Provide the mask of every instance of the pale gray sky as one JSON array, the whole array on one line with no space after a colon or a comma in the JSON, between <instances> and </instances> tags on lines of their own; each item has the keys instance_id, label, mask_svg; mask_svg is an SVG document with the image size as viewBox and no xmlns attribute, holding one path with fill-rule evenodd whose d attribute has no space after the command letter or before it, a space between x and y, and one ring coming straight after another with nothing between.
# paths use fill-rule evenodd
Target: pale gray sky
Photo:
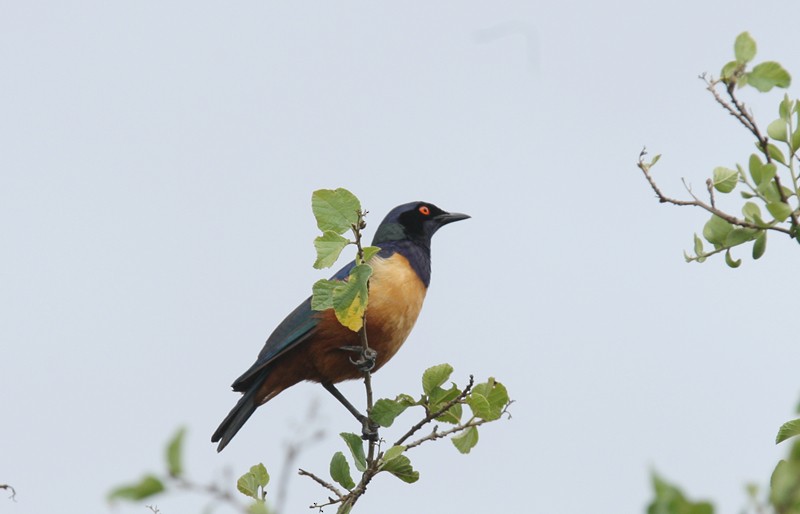
<instances>
[{"instance_id":1,"label":"pale gray sky","mask_svg":"<svg viewBox=\"0 0 800 514\"><path fill-rule=\"evenodd\" d=\"M2 404L0 482L16 486L18 503L0 502L3 513L108 512L104 495L113 486L160 467L164 442L180 424L188 426L186 466L201 483L263 460L277 481L283 449L315 398L329 436L300 457L302 467L325 474L331 454L345 448L336 433L357 430L346 412L317 385L296 386L260 410L220 456L208 438L237 398L228 385L252 362L272 328L309 293L315 279L310 193L320 187L348 187L371 212L371 229L395 205L420 198L474 217L435 236L432 286L417 327L399 355L375 377L378 396L418 391L422 369L446 361L456 366L455 380L493 375L505 383L515 401L512 420L484 428L473 454L462 456L446 442L416 449L410 456L422 479L412 486L382 475L374 481L358 512L427 512L638 513L650 497L649 470L655 468L695 496L712 498L724 513L743 506L745 481L765 482L784 449L772 444L777 427L792 416L798 398L797 346L792 337L797 244L771 237L764 260L730 271L719 261L687 266L680 255L707 218L699 212L658 205L634 165L642 144L665 155L655 171L666 192L682 195L680 176L701 186L713 167L745 162L752 147L743 130L715 105L696 76L730 60L735 35L748 29L759 43L758 59L774 59L800 74L794 25L800 6L791 1L448 2L400 4L365 2L4 2L0 19L0 327ZM327 496L317 485L293 476L287 512L306 512L306 506ZM164 514L199 512L204 503L189 494L153 499ZM763 99L744 93L764 125L775 116L779 92ZM118 505L116 513L143 513L143 506ZM353 383L344 392L356 396L362 389Z\"/></svg>"}]
</instances>

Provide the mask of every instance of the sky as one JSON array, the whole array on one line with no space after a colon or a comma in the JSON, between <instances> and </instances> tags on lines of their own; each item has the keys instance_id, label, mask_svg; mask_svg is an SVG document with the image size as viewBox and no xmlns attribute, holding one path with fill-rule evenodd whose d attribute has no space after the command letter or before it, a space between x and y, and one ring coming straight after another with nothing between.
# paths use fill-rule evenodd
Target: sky
<instances>
[{"instance_id":1,"label":"sky","mask_svg":"<svg viewBox=\"0 0 800 514\"><path fill-rule=\"evenodd\" d=\"M218 455L209 437L238 398L229 386L253 361L272 328L308 294L314 281L327 275L312 268L316 230L309 204L313 189L345 187L356 193L369 213L367 237L392 206L420 199L473 218L444 228L433 239L433 278L421 316L403 349L374 377L376 395L419 394L423 369L451 362L456 383L496 376L513 397L512 419L485 426L471 455L461 455L447 441L416 448L409 456L422 478L411 486L389 476L376 477L354 512L423 512L642 513L651 495L650 474L654 469L695 498L711 499L721 512L738 512L745 503L744 483L764 484L786 448L773 445L777 428L794 415L798 392L793 310L796 243L771 236L764 258L731 271L717 258L701 265L684 263L682 254L708 217L699 211L658 204L635 164L642 146L664 155L653 173L667 194L685 197L681 177L701 190L713 167L746 163L753 146L744 130L717 107L697 76L730 61L735 35L748 29L758 43L757 60L776 60L797 74L800 64L793 27L800 5L789 1L433 2L63 2L30 0L3 3L0 31L0 380L2 403L0 482L15 486L16 502L0 498L2 513L150 513L143 504L109 504L105 496L112 487L161 470L164 444L179 426L186 426L185 457L188 476L197 483L217 482L233 490L234 477L261 461L288 492L284 512L297 514L328 495L309 479L280 473L287 445L323 429L324 439L305 445L295 465L325 476L332 453L346 450L337 433L358 430L349 414L317 384L298 385L259 409L226 450ZM148 500L166 514L204 511L206 496L181 492ZM781 93L741 95L764 126L776 117ZM390 440L417 420L409 413L385 434ZM345 395L360 399L360 384L344 384Z\"/></svg>"}]
</instances>

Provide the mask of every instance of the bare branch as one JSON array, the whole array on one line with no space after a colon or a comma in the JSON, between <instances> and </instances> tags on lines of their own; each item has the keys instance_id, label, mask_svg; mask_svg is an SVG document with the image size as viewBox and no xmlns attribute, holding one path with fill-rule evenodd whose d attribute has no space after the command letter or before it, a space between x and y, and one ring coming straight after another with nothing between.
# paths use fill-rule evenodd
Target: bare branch
<instances>
[{"instance_id":1,"label":"bare branch","mask_svg":"<svg viewBox=\"0 0 800 514\"><path fill-rule=\"evenodd\" d=\"M345 497L344 493L343 493L336 487L330 483L322 479L316 475L303 469L299 469L298 474L302 476L306 476L310 478L322 486L334 493L338 498L338 500L332 503L327 504L329 505L335 503L341 502Z\"/></svg>"},{"instance_id":2,"label":"bare branch","mask_svg":"<svg viewBox=\"0 0 800 514\"><path fill-rule=\"evenodd\" d=\"M292 470L299 455L306 447L323 438L325 434L324 430L318 429L309 435L304 437L302 434L302 429L313 424L316 420L318 412L318 404L315 400L309 407L305 420L295 432L300 434L297 439L286 444L283 464L278 487L275 497L274 511L277 513L283 513Z\"/></svg>"},{"instance_id":3,"label":"bare branch","mask_svg":"<svg viewBox=\"0 0 800 514\"><path fill-rule=\"evenodd\" d=\"M0 489L9 490L10 490L11 494L9 497L12 501L16 502L16 492L13 486L6 484L0 484Z\"/></svg>"},{"instance_id":4,"label":"bare branch","mask_svg":"<svg viewBox=\"0 0 800 514\"><path fill-rule=\"evenodd\" d=\"M233 495L230 491L224 489L215 483L203 484L197 484L183 477L170 477L178 489L204 494L208 495L217 500L228 504L243 512L247 512L247 507L238 501L237 497Z\"/></svg>"}]
</instances>

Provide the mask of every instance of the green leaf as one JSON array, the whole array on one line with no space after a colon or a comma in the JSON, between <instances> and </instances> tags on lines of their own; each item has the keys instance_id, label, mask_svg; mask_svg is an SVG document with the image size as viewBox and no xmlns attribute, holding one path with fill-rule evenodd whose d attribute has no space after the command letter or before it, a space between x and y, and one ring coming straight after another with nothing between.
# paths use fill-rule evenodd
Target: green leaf
<instances>
[{"instance_id":1,"label":"green leaf","mask_svg":"<svg viewBox=\"0 0 800 514\"><path fill-rule=\"evenodd\" d=\"M376 401L370 414L370 419L382 427L390 427L393 423L397 416L399 416L409 406L394 400L386 399L380 399Z\"/></svg>"},{"instance_id":2,"label":"green leaf","mask_svg":"<svg viewBox=\"0 0 800 514\"><path fill-rule=\"evenodd\" d=\"M656 154L651 161L648 166L649 168L654 166L660 159L661 158L661 154Z\"/></svg>"},{"instance_id":3,"label":"green leaf","mask_svg":"<svg viewBox=\"0 0 800 514\"><path fill-rule=\"evenodd\" d=\"M756 260L763 256L765 252L766 246L767 232L762 230L755 240L753 247L752 253L752 257Z\"/></svg>"},{"instance_id":4,"label":"green leaf","mask_svg":"<svg viewBox=\"0 0 800 514\"><path fill-rule=\"evenodd\" d=\"M367 308L368 296L368 282L373 270L368 264L359 264L352 269L347 280L341 282L334 288L332 301L334 310L337 318L342 325L355 332L359 331L363 325L363 315Z\"/></svg>"},{"instance_id":5,"label":"green leaf","mask_svg":"<svg viewBox=\"0 0 800 514\"><path fill-rule=\"evenodd\" d=\"M182 459L182 445L186 430L184 428L180 428L169 442L166 449L166 459L168 472L170 476L175 477L181 476L183 472Z\"/></svg>"},{"instance_id":6,"label":"green leaf","mask_svg":"<svg viewBox=\"0 0 800 514\"><path fill-rule=\"evenodd\" d=\"M486 397L477 393L471 393L466 399L466 401L472 411L474 416L483 419L490 419L492 412L491 407Z\"/></svg>"},{"instance_id":7,"label":"green leaf","mask_svg":"<svg viewBox=\"0 0 800 514\"><path fill-rule=\"evenodd\" d=\"M157 477L150 475L146 475L136 484L117 487L110 492L108 498L110 500L127 500L136 501L148 498L166 490L163 484Z\"/></svg>"},{"instance_id":8,"label":"green leaf","mask_svg":"<svg viewBox=\"0 0 800 514\"><path fill-rule=\"evenodd\" d=\"M458 451L463 454L468 454L471 450L478 442L478 432L477 427L472 426L451 438L452 442Z\"/></svg>"},{"instance_id":9,"label":"green leaf","mask_svg":"<svg viewBox=\"0 0 800 514\"><path fill-rule=\"evenodd\" d=\"M492 408L502 410L507 406L510 400L506 387L501 383L494 380L494 378L490 378L490 381L493 385L487 397Z\"/></svg>"},{"instance_id":10,"label":"green leaf","mask_svg":"<svg viewBox=\"0 0 800 514\"><path fill-rule=\"evenodd\" d=\"M434 388L439 387L448 380L453 371L453 367L446 363L438 365L429 368L423 373L422 382L423 390L426 395L430 395Z\"/></svg>"},{"instance_id":11,"label":"green leaf","mask_svg":"<svg viewBox=\"0 0 800 514\"><path fill-rule=\"evenodd\" d=\"M472 390L466 401L476 416L489 421L498 419L501 415L503 410L510 400L506 388L500 383L495 381L495 379L490 377L486 383L477 384ZM471 402L476 403L474 408ZM482 403L485 398L486 404ZM481 409L476 412L476 408Z\"/></svg>"},{"instance_id":12,"label":"green leaf","mask_svg":"<svg viewBox=\"0 0 800 514\"><path fill-rule=\"evenodd\" d=\"M703 229L703 235L708 242L717 245L723 245L727 236L734 227L727 221L713 214Z\"/></svg>"},{"instance_id":13,"label":"green leaf","mask_svg":"<svg viewBox=\"0 0 800 514\"><path fill-rule=\"evenodd\" d=\"M399 445L397 446L393 446L384 453L382 457L383 462L385 463L397 458L402 455L407 446Z\"/></svg>"},{"instance_id":14,"label":"green leaf","mask_svg":"<svg viewBox=\"0 0 800 514\"><path fill-rule=\"evenodd\" d=\"M791 421L784 423L780 428L776 437L776 445L792 437L800 435L800 419L796 419Z\"/></svg>"},{"instance_id":15,"label":"green leaf","mask_svg":"<svg viewBox=\"0 0 800 514\"><path fill-rule=\"evenodd\" d=\"M777 166L773 163L765 163L761 168L759 185L769 183L773 180L777 173Z\"/></svg>"},{"instance_id":16,"label":"green leaf","mask_svg":"<svg viewBox=\"0 0 800 514\"><path fill-rule=\"evenodd\" d=\"M775 202L781 202L780 194L775 183L771 181L763 181L757 188L758 192L763 196L768 203Z\"/></svg>"},{"instance_id":17,"label":"green leaf","mask_svg":"<svg viewBox=\"0 0 800 514\"><path fill-rule=\"evenodd\" d=\"M787 204L783 202L771 202L766 204L766 208L774 218L778 221L783 222L790 216L792 212L792 208Z\"/></svg>"},{"instance_id":18,"label":"green leaf","mask_svg":"<svg viewBox=\"0 0 800 514\"><path fill-rule=\"evenodd\" d=\"M652 502L647 508L647 514L713 514L714 510L712 505L707 502L692 502L685 497L681 490L665 481L654 472L652 478L655 497Z\"/></svg>"},{"instance_id":19,"label":"green leaf","mask_svg":"<svg viewBox=\"0 0 800 514\"><path fill-rule=\"evenodd\" d=\"M460 424L463 413L462 405L459 403L457 403L452 406L446 411L436 418L437 422L438 421L449 423L455 425Z\"/></svg>"},{"instance_id":20,"label":"green leaf","mask_svg":"<svg viewBox=\"0 0 800 514\"><path fill-rule=\"evenodd\" d=\"M247 508L247 514L270 514L268 509L264 500L257 500L251 504Z\"/></svg>"},{"instance_id":21,"label":"green leaf","mask_svg":"<svg viewBox=\"0 0 800 514\"><path fill-rule=\"evenodd\" d=\"M399 403L408 407L416 405L420 405L420 403L414 400L414 398L409 395L405 394L399 394L394 400Z\"/></svg>"},{"instance_id":22,"label":"green leaf","mask_svg":"<svg viewBox=\"0 0 800 514\"><path fill-rule=\"evenodd\" d=\"M331 231L341 234L349 230L358 220L358 212L362 209L357 197L343 187L335 190L325 189L314 191L312 195L312 209L319 228L322 232Z\"/></svg>"},{"instance_id":23,"label":"green leaf","mask_svg":"<svg viewBox=\"0 0 800 514\"><path fill-rule=\"evenodd\" d=\"M761 171L763 164L760 158L757 154L753 153L750 157L749 162L749 168L750 174L755 184L759 184L761 181Z\"/></svg>"},{"instance_id":24,"label":"green leaf","mask_svg":"<svg viewBox=\"0 0 800 514\"><path fill-rule=\"evenodd\" d=\"M749 84L762 92L768 92L774 87L788 88L791 83L791 78L789 74L779 63L772 61L768 61L759 64L753 67L752 71L747 74Z\"/></svg>"},{"instance_id":25,"label":"green leaf","mask_svg":"<svg viewBox=\"0 0 800 514\"><path fill-rule=\"evenodd\" d=\"M776 146L772 144L768 144L767 148L768 154L772 159L782 164L786 165L786 160L781 150Z\"/></svg>"},{"instance_id":26,"label":"green leaf","mask_svg":"<svg viewBox=\"0 0 800 514\"><path fill-rule=\"evenodd\" d=\"M333 297L335 288L340 284L340 281L334 280L321 279L314 283L312 290L311 309L319 311L333 308Z\"/></svg>"},{"instance_id":27,"label":"green leaf","mask_svg":"<svg viewBox=\"0 0 800 514\"><path fill-rule=\"evenodd\" d=\"M723 193L730 193L736 186L738 179L738 171L722 167L718 167L713 170L713 186L719 191Z\"/></svg>"},{"instance_id":28,"label":"green leaf","mask_svg":"<svg viewBox=\"0 0 800 514\"><path fill-rule=\"evenodd\" d=\"M336 452L333 457L330 464L330 474L333 480L340 484L343 487L350 490L355 487L355 483L354 483L350 473L350 466L342 452Z\"/></svg>"},{"instance_id":29,"label":"green leaf","mask_svg":"<svg viewBox=\"0 0 800 514\"><path fill-rule=\"evenodd\" d=\"M263 490L269 482L269 476L263 462L255 465L251 466L250 470L242 475L237 482L237 489L243 494L254 499L259 500L263 499L261 494L259 494L259 487Z\"/></svg>"},{"instance_id":30,"label":"green leaf","mask_svg":"<svg viewBox=\"0 0 800 514\"><path fill-rule=\"evenodd\" d=\"M351 241L333 231L326 231L321 235L314 239L314 244L317 254L317 258L313 266L317 269L327 268L333 265L338 259L342 251Z\"/></svg>"},{"instance_id":31,"label":"green leaf","mask_svg":"<svg viewBox=\"0 0 800 514\"><path fill-rule=\"evenodd\" d=\"M735 56L736 60L741 63L746 63L752 60L756 53L756 43L748 32L743 32L737 36L734 46Z\"/></svg>"},{"instance_id":32,"label":"green leaf","mask_svg":"<svg viewBox=\"0 0 800 514\"><path fill-rule=\"evenodd\" d=\"M696 256L701 257L704 255L704 252L702 240L695 233L694 238L694 251Z\"/></svg>"},{"instance_id":33,"label":"green leaf","mask_svg":"<svg viewBox=\"0 0 800 514\"><path fill-rule=\"evenodd\" d=\"M441 387L437 387L432 390L428 397L428 412L434 412L441 410L446 403L456 398L461 394L461 390L454 384L448 390ZM460 422L462 411L460 404L456 404L435 419L439 421L455 424Z\"/></svg>"},{"instance_id":34,"label":"green leaf","mask_svg":"<svg viewBox=\"0 0 800 514\"><path fill-rule=\"evenodd\" d=\"M791 136L791 151L794 155L800 148L800 127L797 127Z\"/></svg>"},{"instance_id":35,"label":"green leaf","mask_svg":"<svg viewBox=\"0 0 800 514\"><path fill-rule=\"evenodd\" d=\"M727 265L732 268L738 268L741 264L741 259L737 260L734 260L730 252L730 249L728 249L725 254L725 260Z\"/></svg>"},{"instance_id":36,"label":"green leaf","mask_svg":"<svg viewBox=\"0 0 800 514\"><path fill-rule=\"evenodd\" d=\"M364 258L364 261L367 262L375 255L380 251L380 248L375 246L369 246L362 249Z\"/></svg>"},{"instance_id":37,"label":"green leaf","mask_svg":"<svg viewBox=\"0 0 800 514\"><path fill-rule=\"evenodd\" d=\"M726 83L733 79L742 66L741 64L736 61L730 61L724 65L720 73L720 76Z\"/></svg>"},{"instance_id":38,"label":"green leaf","mask_svg":"<svg viewBox=\"0 0 800 514\"><path fill-rule=\"evenodd\" d=\"M728 235L725 241L724 246L729 247L733 247L744 243L754 238L758 231L754 229L744 228L734 228Z\"/></svg>"},{"instance_id":39,"label":"green leaf","mask_svg":"<svg viewBox=\"0 0 800 514\"><path fill-rule=\"evenodd\" d=\"M787 125L785 121L781 119L776 119L768 125L767 129L767 133L769 137L775 140L786 142L789 140L787 130Z\"/></svg>"},{"instance_id":40,"label":"green leaf","mask_svg":"<svg viewBox=\"0 0 800 514\"><path fill-rule=\"evenodd\" d=\"M794 102L791 101L788 94L784 94L784 98L779 105L779 116L784 122L788 124L791 119L792 110L794 106Z\"/></svg>"},{"instance_id":41,"label":"green leaf","mask_svg":"<svg viewBox=\"0 0 800 514\"><path fill-rule=\"evenodd\" d=\"M454 383L449 389L444 389L441 387L434 388L430 393L428 399L429 406L437 406L456 398L461 392ZM438 410L434 408L433 410Z\"/></svg>"},{"instance_id":42,"label":"green leaf","mask_svg":"<svg viewBox=\"0 0 800 514\"><path fill-rule=\"evenodd\" d=\"M394 475L405 482L410 483L416 482L419 478L419 473L412 468L410 461L406 455L400 455L382 464L380 468L382 471L386 471Z\"/></svg>"},{"instance_id":43,"label":"green leaf","mask_svg":"<svg viewBox=\"0 0 800 514\"><path fill-rule=\"evenodd\" d=\"M770 491L769 500L775 512L788 513L794 513L798 511L796 507L800 499L800 491L797 486L800 481L800 462L789 460L781 460L776 467L771 477L770 484Z\"/></svg>"},{"instance_id":44,"label":"green leaf","mask_svg":"<svg viewBox=\"0 0 800 514\"><path fill-rule=\"evenodd\" d=\"M757 218L761 218L761 212L760 208L757 203L751 202L746 202L742 208L742 212L744 216L747 221L752 222Z\"/></svg>"},{"instance_id":45,"label":"green leaf","mask_svg":"<svg viewBox=\"0 0 800 514\"><path fill-rule=\"evenodd\" d=\"M353 457L356 469L360 472L364 472L366 469L366 460L363 441L360 436L352 433L340 433L340 435L344 440L350 450Z\"/></svg>"}]
</instances>

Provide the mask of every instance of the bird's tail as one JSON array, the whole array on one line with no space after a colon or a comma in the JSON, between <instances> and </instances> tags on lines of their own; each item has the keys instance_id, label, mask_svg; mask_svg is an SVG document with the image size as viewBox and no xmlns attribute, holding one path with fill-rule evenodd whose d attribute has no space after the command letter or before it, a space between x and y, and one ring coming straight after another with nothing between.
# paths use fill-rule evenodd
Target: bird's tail
<instances>
[{"instance_id":1,"label":"bird's tail","mask_svg":"<svg viewBox=\"0 0 800 514\"><path fill-rule=\"evenodd\" d=\"M251 387L239 400L214 433L211 440L213 443L220 442L216 451L220 452L223 450L255 411L260 404L256 402L256 393L259 387Z\"/></svg>"}]
</instances>

